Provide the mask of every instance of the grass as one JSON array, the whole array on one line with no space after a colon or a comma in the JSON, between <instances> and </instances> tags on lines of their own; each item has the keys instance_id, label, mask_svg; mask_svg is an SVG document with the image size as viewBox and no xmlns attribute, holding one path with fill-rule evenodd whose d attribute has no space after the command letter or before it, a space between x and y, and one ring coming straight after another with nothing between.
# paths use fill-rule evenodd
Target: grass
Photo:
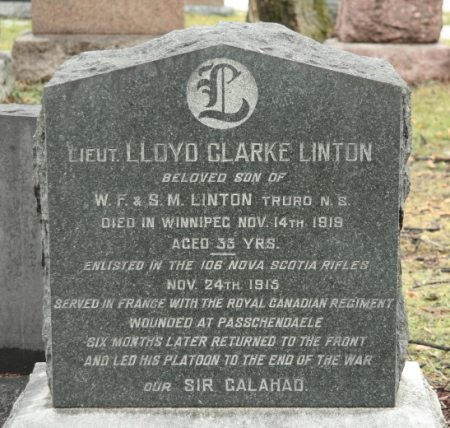
<instances>
[{"instance_id":1,"label":"grass","mask_svg":"<svg viewBox=\"0 0 450 428\"><path fill-rule=\"evenodd\" d=\"M11 51L14 40L19 36L22 32L31 30L31 20L17 19L4 19L0 18L0 50L7 50Z\"/></svg>"},{"instance_id":2,"label":"grass","mask_svg":"<svg viewBox=\"0 0 450 428\"><path fill-rule=\"evenodd\" d=\"M450 156L450 85L431 81L418 86L413 90L412 105L412 109L413 113L412 122L414 130L413 145L413 154L420 156L426 156L434 154L446 155Z\"/></svg>"},{"instance_id":3,"label":"grass","mask_svg":"<svg viewBox=\"0 0 450 428\"><path fill-rule=\"evenodd\" d=\"M411 192L406 202L404 226L409 227L427 229L439 229L433 232L424 230L418 233L403 232L401 240L403 279L403 287L408 310L411 339L445 346L449 346L450 314L450 165L445 163L435 163L431 161L410 162L411 174ZM428 82L414 87L412 93L413 155L422 156L438 155L450 157L450 83ZM445 385L448 381L450 365L450 353L421 345L409 344L409 358L420 363L430 382L435 385Z\"/></svg>"},{"instance_id":4,"label":"grass","mask_svg":"<svg viewBox=\"0 0 450 428\"><path fill-rule=\"evenodd\" d=\"M403 288L408 310L411 339L445 346L449 346L448 337L450 329L450 259L449 255L450 241L450 174L444 169L431 169L420 162L411 165L411 192L405 206L405 226L416 228L440 229L434 232L425 231L414 233L403 231L401 239L403 279ZM424 365L423 369L432 384L443 385L448 381L450 362L450 353L421 345L409 344L409 358ZM435 245L441 245L447 249Z\"/></svg>"},{"instance_id":5,"label":"grass","mask_svg":"<svg viewBox=\"0 0 450 428\"><path fill-rule=\"evenodd\" d=\"M443 24L446 25L450 25L450 11L444 11L443 14Z\"/></svg>"},{"instance_id":6,"label":"grass","mask_svg":"<svg viewBox=\"0 0 450 428\"><path fill-rule=\"evenodd\" d=\"M43 82L33 83L27 83L19 81L16 81L15 87L10 95L7 100L8 103L27 104L41 104L43 90L45 85Z\"/></svg>"},{"instance_id":7,"label":"grass","mask_svg":"<svg viewBox=\"0 0 450 428\"><path fill-rule=\"evenodd\" d=\"M450 271L450 243L450 164L423 161L411 162L411 192L405 206L405 226L417 228L437 228L435 232L425 231L414 233L404 231L401 238L403 281L403 286L409 317L411 339L442 345L449 346L450 316ZM440 155L450 157L450 85L437 82L428 82L414 87L412 91L413 155L420 156ZM450 353L421 345L409 344L409 359L420 362L430 382L435 385L445 385L448 381L450 362ZM31 84L17 82L15 90L9 98L8 102L32 104L40 103L43 87L43 83ZM1 49L9 49L15 36L29 28L24 21L17 20L11 24L6 25L4 20L0 22L2 32L0 42ZM245 13L230 17L186 15L186 26L197 25L212 25L222 20L245 21ZM446 13L445 18L449 23L450 13Z\"/></svg>"},{"instance_id":8,"label":"grass","mask_svg":"<svg viewBox=\"0 0 450 428\"><path fill-rule=\"evenodd\" d=\"M185 14L185 27L187 28L196 25L214 25L222 21L245 22L246 18L246 12L242 11L236 11L234 16L217 16L213 15L205 16L201 15Z\"/></svg>"}]
</instances>

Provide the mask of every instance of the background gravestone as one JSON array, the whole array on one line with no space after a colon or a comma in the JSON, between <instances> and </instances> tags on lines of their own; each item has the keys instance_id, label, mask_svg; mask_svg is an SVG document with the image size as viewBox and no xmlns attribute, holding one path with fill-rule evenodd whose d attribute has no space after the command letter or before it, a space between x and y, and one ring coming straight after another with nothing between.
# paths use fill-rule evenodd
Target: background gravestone
<instances>
[{"instance_id":1,"label":"background gravestone","mask_svg":"<svg viewBox=\"0 0 450 428\"><path fill-rule=\"evenodd\" d=\"M420 0L389 0L381 3L374 0L341 0L339 6L338 20L336 26L337 37L343 42L378 43L433 43L438 42L442 26L442 0L430 0L425 2Z\"/></svg>"},{"instance_id":2,"label":"background gravestone","mask_svg":"<svg viewBox=\"0 0 450 428\"><path fill-rule=\"evenodd\" d=\"M41 236L33 180L33 136L41 106L7 104L0 106L0 186L2 190L0 196L0 321L2 328L0 342L0 374L27 374L31 372L36 361L44 361L44 348L42 340L42 302L43 296Z\"/></svg>"},{"instance_id":3,"label":"background gravestone","mask_svg":"<svg viewBox=\"0 0 450 428\"><path fill-rule=\"evenodd\" d=\"M46 325L49 377L55 407L134 407L239 406L378 407L393 406L405 356L406 320L400 291L398 238L403 202L409 185L405 167L410 145L409 89L387 63L336 51L274 24L221 24L212 28L195 27L128 50L84 54L64 64L46 88L38 135L37 158L40 171L46 281Z\"/></svg>"},{"instance_id":4,"label":"background gravestone","mask_svg":"<svg viewBox=\"0 0 450 428\"><path fill-rule=\"evenodd\" d=\"M131 2L124 0L99 0L93 3L85 0L66 0L62 2L58 0L32 0L33 12L33 33L38 34L98 34L125 35L137 34L146 35L161 35L173 30L184 28L184 17L183 0L135 0Z\"/></svg>"},{"instance_id":5,"label":"background gravestone","mask_svg":"<svg viewBox=\"0 0 450 428\"><path fill-rule=\"evenodd\" d=\"M25 32L14 41L13 51L17 79L32 82L49 80L58 66L73 56L86 51L124 48L137 45L173 30L184 28L184 0L135 0L131 2L126 0L101 0L97 1L75 0L33 0L32 32Z\"/></svg>"},{"instance_id":6,"label":"background gravestone","mask_svg":"<svg viewBox=\"0 0 450 428\"><path fill-rule=\"evenodd\" d=\"M450 77L450 47L443 43L439 43L439 38L442 26L442 0L423 1L419 0L388 0L381 2L374 0L340 0L339 5L336 32L337 38L328 39L324 43L335 48L360 55L379 58L387 61L392 64L401 77L408 83L417 83L430 80L448 81Z\"/></svg>"}]
</instances>

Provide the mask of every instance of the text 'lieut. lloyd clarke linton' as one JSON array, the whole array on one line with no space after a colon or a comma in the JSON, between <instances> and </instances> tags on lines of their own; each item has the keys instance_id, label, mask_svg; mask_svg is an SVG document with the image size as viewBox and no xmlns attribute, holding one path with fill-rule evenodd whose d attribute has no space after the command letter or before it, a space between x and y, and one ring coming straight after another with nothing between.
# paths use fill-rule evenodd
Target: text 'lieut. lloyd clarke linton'
<instances>
[{"instance_id":1,"label":"text 'lieut. lloyd clarke linton'","mask_svg":"<svg viewBox=\"0 0 450 428\"><path fill-rule=\"evenodd\" d=\"M238 162L250 163L259 162L372 162L372 143L317 142L307 143L223 143L209 143L202 145L195 143L126 143L122 151L116 148L94 148L90 147L80 148L69 147L68 152L69 162L118 162L122 160L133 163L166 162L193 162L206 161L215 163Z\"/></svg>"}]
</instances>

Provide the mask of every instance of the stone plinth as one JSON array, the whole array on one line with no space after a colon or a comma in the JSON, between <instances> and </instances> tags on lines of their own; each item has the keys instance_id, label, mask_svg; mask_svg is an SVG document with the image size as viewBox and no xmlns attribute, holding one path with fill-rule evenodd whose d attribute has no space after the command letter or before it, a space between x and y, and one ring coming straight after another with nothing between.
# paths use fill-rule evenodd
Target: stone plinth
<instances>
[{"instance_id":1,"label":"stone plinth","mask_svg":"<svg viewBox=\"0 0 450 428\"><path fill-rule=\"evenodd\" d=\"M442 23L442 0L431 0L427 1L419 0L341 0L339 5L338 20L336 26L336 34L342 42L392 43L432 43L438 41Z\"/></svg>"},{"instance_id":2,"label":"stone plinth","mask_svg":"<svg viewBox=\"0 0 450 428\"><path fill-rule=\"evenodd\" d=\"M33 179L33 138L40 106L6 104L0 106L0 189L0 268L0 373L30 373L36 361L44 361L42 337L42 328L43 316L42 312L43 286L41 263L42 259L39 224Z\"/></svg>"},{"instance_id":3,"label":"stone plinth","mask_svg":"<svg viewBox=\"0 0 450 428\"><path fill-rule=\"evenodd\" d=\"M371 408L263 408L204 408L200 409L188 408L173 409L167 408L141 409L124 408L120 409L56 409L52 407L52 400L48 387L44 364L38 364L23 395L16 403L12 413L4 428L80 428L97 427L120 428L126 427L141 428L179 428L189 426L200 428L209 428L214 425L223 428L271 428L275 426L290 428L303 428L307 427L322 428L353 428L357 427L378 428L445 428L446 426L437 397L427 384L417 363L408 362L405 367L400 384L396 407L375 409Z\"/></svg>"},{"instance_id":4,"label":"stone plinth","mask_svg":"<svg viewBox=\"0 0 450 428\"><path fill-rule=\"evenodd\" d=\"M422 44L399 44L365 43L344 43L335 38L326 40L325 44L334 48L353 53L358 55L379 58L387 61L392 64L401 77L408 83L416 83L429 80L450 81L450 46L442 43Z\"/></svg>"},{"instance_id":5,"label":"stone plinth","mask_svg":"<svg viewBox=\"0 0 450 428\"><path fill-rule=\"evenodd\" d=\"M2 426L8 418L12 408L15 402L24 389L28 382L28 376L19 376L16 375L12 376L0 376L0 426Z\"/></svg>"},{"instance_id":6,"label":"stone plinth","mask_svg":"<svg viewBox=\"0 0 450 428\"><path fill-rule=\"evenodd\" d=\"M184 27L184 0L98 0L94 1L86 0L68 0L63 2L59 0L32 0L33 12L33 33L38 34L95 34L128 35L132 34L161 35Z\"/></svg>"},{"instance_id":7,"label":"stone plinth","mask_svg":"<svg viewBox=\"0 0 450 428\"><path fill-rule=\"evenodd\" d=\"M15 67L17 79L32 82L50 79L57 68L64 62L73 56L86 51L110 49L115 49L133 46L155 38L152 36L118 36L96 35L41 35L37 36L30 32L26 32L16 39L13 48L13 55L15 59Z\"/></svg>"}]
</instances>

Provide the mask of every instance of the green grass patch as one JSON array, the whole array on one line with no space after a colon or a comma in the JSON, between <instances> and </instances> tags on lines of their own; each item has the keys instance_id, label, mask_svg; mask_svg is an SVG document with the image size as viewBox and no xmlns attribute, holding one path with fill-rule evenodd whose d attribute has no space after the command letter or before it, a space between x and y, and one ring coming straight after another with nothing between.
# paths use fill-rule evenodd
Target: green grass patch
<instances>
[{"instance_id":1,"label":"green grass patch","mask_svg":"<svg viewBox=\"0 0 450 428\"><path fill-rule=\"evenodd\" d=\"M411 339L449 347L448 334L450 330L450 272L446 272L450 267L450 171L449 164L420 161L411 163L411 192L406 202L404 225L416 228L439 230L433 232L425 230L417 233L404 231L401 238L402 252L403 286L408 312ZM450 156L450 85L437 82L426 82L412 89L413 154L419 156ZM431 383L435 385L444 385L448 380L450 364L450 353L422 345L409 344L409 359L419 362Z\"/></svg>"},{"instance_id":2,"label":"green grass patch","mask_svg":"<svg viewBox=\"0 0 450 428\"><path fill-rule=\"evenodd\" d=\"M29 83L18 81L16 80L15 87L5 103L28 104L41 104L43 90L44 88L44 83Z\"/></svg>"},{"instance_id":3,"label":"green grass patch","mask_svg":"<svg viewBox=\"0 0 450 428\"><path fill-rule=\"evenodd\" d=\"M450 25L450 11L444 11L443 14L443 25Z\"/></svg>"},{"instance_id":4,"label":"green grass patch","mask_svg":"<svg viewBox=\"0 0 450 428\"><path fill-rule=\"evenodd\" d=\"M185 14L185 26L186 28L197 25L211 26L216 24L222 21L241 22L245 22L246 18L246 12L239 11L234 14L236 15L228 16L206 15L200 15L188 14L190 13Z\"/></svg>"},{"instance_id":5,"label":"green grass patch","mask_svg":"<svg viewBox=\"0 0 450 428\"><path fill-rule=\"evenodd\" d=\"M435 231L419 231L414 233L404 230L401 236L403 287L409 317L410 339L449 347L448 334L450 330L450 272L446 272L450 267L450 199L450 176L446 169L429 169L426 162L417 162L411 165L411 192L406 202L404 225L414 228L439 229ZM409 344L409 359L419 362L431 383L435 385L444 385L448 379L450 364L450 353L421 345Z\"/></svg>"},{"instance_id":6,"label":"green grass patch","mask_svg":"<svg viewBox=\"0 0 450 428\"><path fill-rule=\"evenodd\" d=\"M0 18L0 50L7 50L11 51L14 41L22 32L31 30L31 20L17 19L6 19Z\"/></svg>"},{"instance_id":7,"label":"green grass patch","mask_svg":"<svg viewBox=\"0 0 450 428\"><path fill-rule=\"evenodd\" d=\"M412 100L413 147L413 154L420 156L439 155L450 156L450 84L431 81L420 85L413 89Z\"/></svg>"}]
</instances>

